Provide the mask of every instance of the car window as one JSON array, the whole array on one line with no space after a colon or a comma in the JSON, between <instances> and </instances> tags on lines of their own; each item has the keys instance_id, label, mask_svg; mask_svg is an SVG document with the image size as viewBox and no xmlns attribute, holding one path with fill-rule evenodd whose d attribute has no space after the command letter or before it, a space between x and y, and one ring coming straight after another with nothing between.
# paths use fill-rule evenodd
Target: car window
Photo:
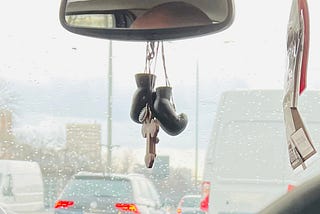
<instances>
[{"instance_id":1,"label":"car window","mask_svg":"<svg viewBox=\"0 0 320 214\"><path fill-rule=\"evenodd\" d=\"M69 198L73 196L88 196L103 197L114 197L131 198L133 197L132 188L130 182L126 180L119 180L99 179L75 179L70 182L67 186L63 194L62 193L62 198L65 197Z\"/></svg>"},{"instance_id":2,"label":"car window","mask_svg":"<svg viewBox=\"0 0 320 214\"><path fill-rule=\"evenodd\" d=\"M199 207L200 201L200 197L186 197L182 199L182 206L185 207Z\"/></svg>"},{"instance_id":3,"label":"car window","mask_svg":"<svg viewBox=\"0 0 320 214\"><path fill-rule=\"evenodd\" d=\"M155 186L150 182L146 182L147 185L150 192L151 197L156 204L156 205L160 205L159 198L159 194Z\"/></svg>"},{"instance_id":4,"label":"car window","mask_svg":"<svg viewBox=\"0 0 320 214\"><path fill-rule=\"evenodd\" d=\"M146 181L139 179L138 178L136 182L139 187L139 196L137 197L141 197L141 198L149 200L150 199L152 200L153 199L153 195L151 193L150 187Z\"/></svg>"}]
</instances>

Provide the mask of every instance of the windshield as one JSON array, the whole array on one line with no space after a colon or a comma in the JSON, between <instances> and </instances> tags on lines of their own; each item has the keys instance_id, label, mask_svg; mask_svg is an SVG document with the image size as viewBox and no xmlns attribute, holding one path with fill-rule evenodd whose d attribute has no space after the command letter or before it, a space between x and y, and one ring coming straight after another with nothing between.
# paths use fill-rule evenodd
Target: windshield
<instances>
[{"instance_id":1,"label":"windshield","mask_svg":"<svg viewBox=\"0 0 320 214\"><path fill-rule=\"evenodd\" d=\"M6 186L0 189L0 204L15 213L60 214L67 208L72 213L78 213L81 206L77 206L80 196L86 200L82 213L104 213L103 203L111 203L110 208L119 210L136 209L142 213L175 213L181 199L187 195L201 195L201 199L184 199L185 204L200 206L209 213L256 213L293 187L320 173L318 152L305 162L306 171L300 166L294 171L290 164L283 108L285 77L287 70L287 29L292 1L266 0L235 1L235 17L233 25L225 31L203 37L163 42L163 52L161 43L147 46L147 42L110 41L81 36L66 31L59 22L60 0L30 0L26 1L3 1L1 14L0 55L0 182ZM320 139L320 41L319 14L320 0L309 0L310 25L310 48L306 90L299 96L298 109L314 147L318 151ZM152 169L145 166L151 156L146 155L147 131L154 142L156 155ZM100 175L118 175L126 181L103 179L73 179L88 173L96 173ZM146 127L147 120L146 105L159 123L157 137L151 136L155 124ZM109 20L108 25L115 25L107 14L98 20ZM133 175L148 180L127 181ZM121 198L117 201L106 199L110 196ZM155 58L150 62L147 57L153 54ZM4 179L9 173L13 179ZM143 101L147 96L150 103ZM201 191L204 184L207 190ZM130 197L134 200L121 200Z\"/></svg>"}]
</instances>

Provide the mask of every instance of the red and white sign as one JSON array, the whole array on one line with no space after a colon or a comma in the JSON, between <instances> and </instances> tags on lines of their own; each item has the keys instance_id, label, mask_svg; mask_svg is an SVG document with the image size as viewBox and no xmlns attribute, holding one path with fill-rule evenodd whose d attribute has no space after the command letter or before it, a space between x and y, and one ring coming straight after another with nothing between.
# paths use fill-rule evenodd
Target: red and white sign
<instances>
[{"instance_id":1,"label":"red and white sign","mask_svg":"<svg viewBox=\"0 0 320 214\"><path fill-rule=\"evenodd\" d=\"M309 48L309 34L310 30L309 21L309 14L307 2L306 0L293 0L291 10L288 26L287 37L287 55L288 59L287 72L286 76L283 103L284 118L285 122L288 147L290 162L291 165L294 169L301 165L305 167L304 162L309 158L316 153L315 149L297 108L298 104L298 98L306 88L307 80L307 71Z\"/></svg>"}]
</instances>

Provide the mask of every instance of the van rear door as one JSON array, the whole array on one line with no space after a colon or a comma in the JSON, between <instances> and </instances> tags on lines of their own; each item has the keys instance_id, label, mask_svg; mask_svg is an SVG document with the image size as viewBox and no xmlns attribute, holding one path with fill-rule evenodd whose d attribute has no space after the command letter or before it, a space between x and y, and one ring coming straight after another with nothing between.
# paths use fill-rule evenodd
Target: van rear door
<instances>
[{"instance_id":1,"label":"van rear door","mask_svg":"<svg viewBox=\"0 0 320 214\"><path fill-rule=\"evenodd\" d=\"M287 186L290 182L289 175L288 157L286 149L282 109L282 91L274 90L253 90L251 91L234 91L226 92L222 95L215 120L212 137L208 150L205 163L204 175L204 179L210 183L209 213L229 213L233 212L246 213L253 213L258 211L277 197L287 191Z\"/></svg>"},{"instance_id":2,"label":"van rear door","mask_svg":"<svg viewBox=\"0 0 320 214\"><path fill-rule=\"evenodd\" d=\"M213 204L224 210L232 212L240 210L250 213L258 211L277 197L283 194L287 191L287 186L290 181L285 181L285 172L288 172L286 149L284 142L284 135L279 132L283 125L278 121L230 121L221 129L221 134L218 140L219 142L216 146L216 154L213 161L215 163L213 172L214 178L211 182L211 189Z\"/></svg>"},{"instance_id":3,"label":"van rear door","mask_svg":"<svg viewBox=\"0 0 320 214\"><path fill-rule=\"evenodd\" d=\"M249 91L232 91L224 93L221 98L215 120L211 141L208 148L205 162L204 175L204 182L210 182L209 213L255 213L287 191L301 179L298 174L290 168L285 133L285 127L282 109L282 100L283 92L280 90L251 90ZM301 98L300 109L305 120L307 128L311 131L310 135L315 141L320 140L320 117L320 95L316 92L306 92ZM317 142L316 148L319 147Z\"/></svg>"}]
</instances>

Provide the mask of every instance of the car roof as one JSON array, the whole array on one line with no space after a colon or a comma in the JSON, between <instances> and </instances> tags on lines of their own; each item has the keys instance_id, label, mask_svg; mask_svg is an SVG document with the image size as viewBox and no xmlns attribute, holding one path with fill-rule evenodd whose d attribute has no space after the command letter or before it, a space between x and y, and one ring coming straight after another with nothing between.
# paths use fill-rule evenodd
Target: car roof
<instances>
[{"instance_id":1,"label":"car roof","mask_svg":"<svg viewBox=\"0 0 320 214\"><path fill-rule=\"evenodd\" d=\"M92 178L99 179L107 178L122 179L128 179L141 178L145 178L145 176L140 174L120 174L112 173L94 172L87 172L84 171L80 172L75 175L74 176L75 179L86 179L84 178L90 179L94 179Z\"/></svg>"}]
</instances>

